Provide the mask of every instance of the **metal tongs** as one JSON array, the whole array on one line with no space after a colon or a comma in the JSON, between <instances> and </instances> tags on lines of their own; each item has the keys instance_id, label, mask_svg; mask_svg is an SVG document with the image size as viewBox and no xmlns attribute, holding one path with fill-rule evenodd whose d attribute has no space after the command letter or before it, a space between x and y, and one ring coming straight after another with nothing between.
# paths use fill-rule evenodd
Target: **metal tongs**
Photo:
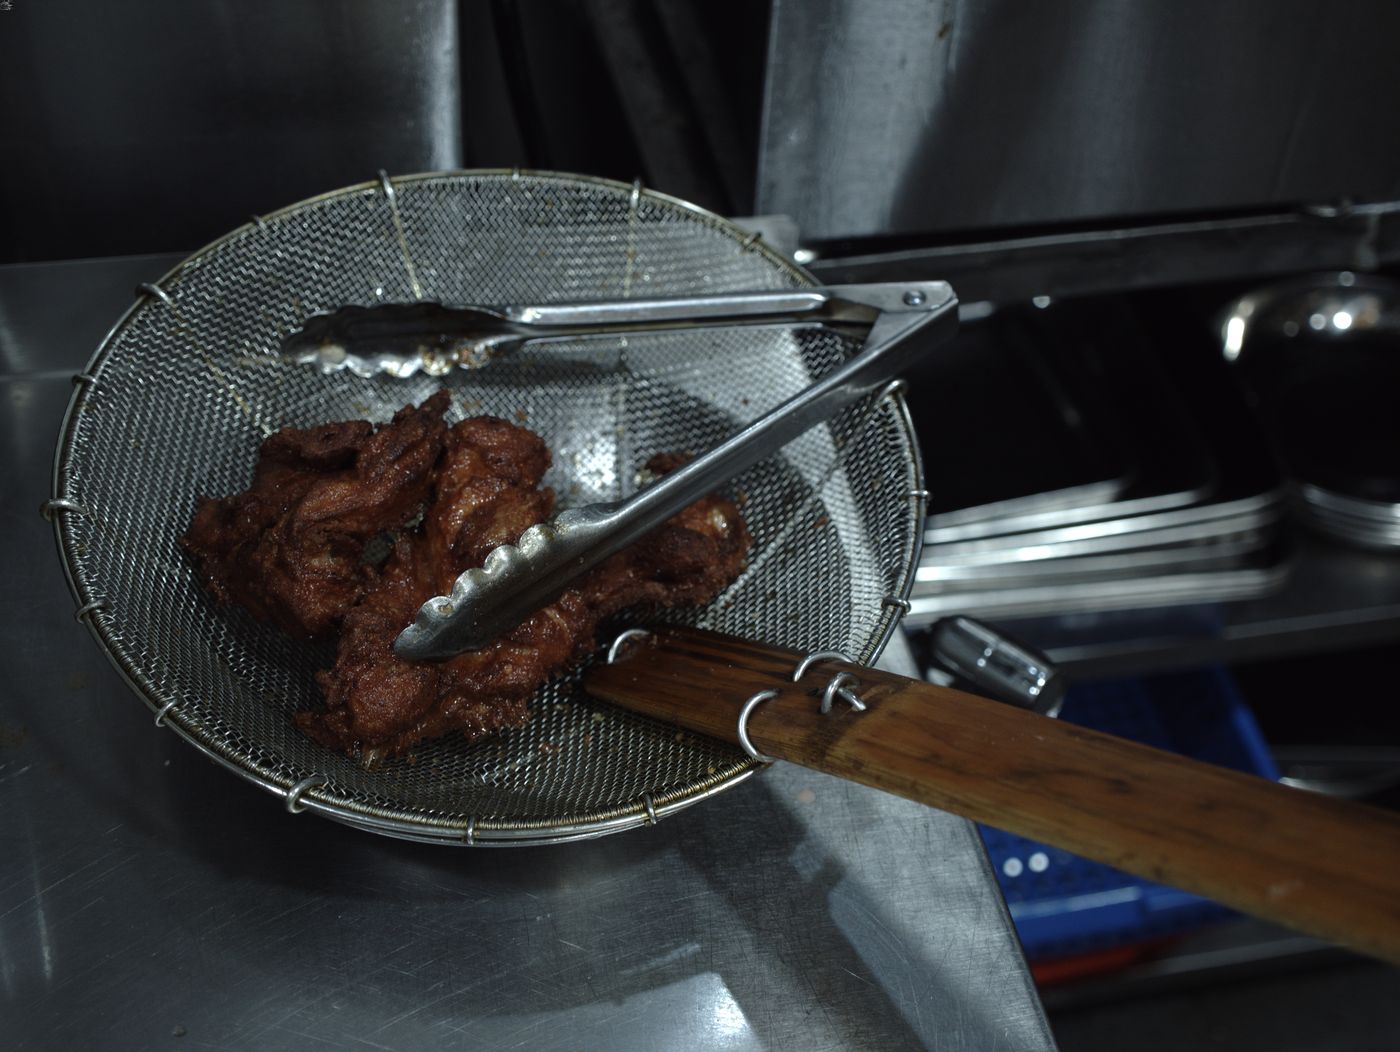
<instances>
[{"instance_id":1,"label":"metal tongs","mask_svg":"<svg viewBox=\"0 0 1400 1052\"><path fill-rule=\"evenodd\" d=\"M817 324L866 337L863 349L831 373L753 422L729 440L625 500L592 504L563 511L550 522L529 527L514 545L501 545L488 555L483 566L460 574L449 595L431 598L395 640L395 653L409 659L440 659L484 646L557 597L573 580L648 533L687 506L814 426L869 394L955 331L957 300L947 283L935 281L855 285L617 302L505 307L450 307L426 303L347 309L315 317L283 347L294 361L369 375L439 374L459 365L473 366L528 341L578 335L776 323Z\"/></svg>"},{"instance_id":2,"label":"metal tongs","mask_svg":"<svg viewBox=\"0 0 1400 1052\"><path fill-rule=\"evenodd\" d=\"M528 343L584 336L774 324L814 324L862 337L877 320L886 290L921 292L922 286L868 284L757 292L743 291L694 296L532 305L458 306L429 301L346 307L312 315L282 343L282 356L297 364L312 365L327 373L346 370L363 377L383 375L405 378L416 374L443 375L458 367L475 368Z\"/></svg>"}]
</instances>

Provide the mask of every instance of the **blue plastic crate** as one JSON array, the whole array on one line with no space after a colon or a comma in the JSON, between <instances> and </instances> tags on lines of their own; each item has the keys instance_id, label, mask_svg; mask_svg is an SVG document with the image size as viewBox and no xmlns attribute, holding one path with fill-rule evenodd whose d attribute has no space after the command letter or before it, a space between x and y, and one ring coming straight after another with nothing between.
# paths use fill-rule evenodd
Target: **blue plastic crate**
<instances>
[{"instance_id":1,"label":"blue plastic crate","mask_svg":"<svg viewBox=\"0 0 1400 1052\"><path fill-rule=\"evenodd\" d=\"M1149 940L1230 916L1230 910L1208 900L1145 880L1028 839L983 826L981 832L1028 958L1037 961ZM1224 668L1218 668L1140 679L1077 685L1067 693L1060 719L1219 765L1277 780L1277 771L1258 727Z\"/></svg>"}]
</instances>

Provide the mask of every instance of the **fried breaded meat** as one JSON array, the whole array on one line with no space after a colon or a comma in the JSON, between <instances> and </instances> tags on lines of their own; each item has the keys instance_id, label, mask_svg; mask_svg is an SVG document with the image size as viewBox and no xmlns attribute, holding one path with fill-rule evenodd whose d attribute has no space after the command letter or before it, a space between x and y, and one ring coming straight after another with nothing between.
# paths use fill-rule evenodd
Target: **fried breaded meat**
<instances>
[{"instance_id":1,"label":"fried breaded meat","mask_svg":"<svg viewBox=\"0 0 1400 1052\"><path fill-rule=\"evenodd\" d=\"M296 715L299 728L325 746L368 760L405 752L417 742L455 732L473 739L528 722L528 699L544 683L593 650L599 622L623 610L704 605L740 574L751 541L735 503L716 495L705 497L572 584L559 598L489 645L442 662L413 662L394 655L392 642L428 598L449 592L455 577L554 512L554 492L541 484L551 456L540 436L499 418L473 416L448 428L441 420L449 401L445 390L376 430L364 420L279 431L262 443L251 489L229 498L201 500L185 543L212 594L305 639L340 631L335 664L317 675L326 707ZM387 535L393 546L382 566L364 561L366 543ZM676 468L685 458L663 453L646 465L657 474Z\"/></svg>"}]
</instances>

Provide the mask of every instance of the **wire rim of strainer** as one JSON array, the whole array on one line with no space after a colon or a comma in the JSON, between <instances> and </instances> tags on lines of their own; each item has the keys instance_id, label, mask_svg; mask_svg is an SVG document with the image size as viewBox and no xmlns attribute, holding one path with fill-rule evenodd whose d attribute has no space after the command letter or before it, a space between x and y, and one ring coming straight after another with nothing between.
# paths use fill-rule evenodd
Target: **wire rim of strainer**
<instances>
[{"instance_id":1,"label":"wire rim of strainer","mask_svg":"<svg viewBox=\"0 0 1400 1052\"><path fill-rule=\"evenodd\" d=\"M175 703L162 701L162 692L102 627L102 600L95 598L77 552L68 514L51 515L64 576L95 642L122 679L155 716L155 721L220 765L283 800L289 811L315 813L355 828L411 841L462 846L516 846L554 844L594 838L651 824L741 783L763 766L746 755L716 769L714 773L664 794L647 795L629 805L596 810L565 821L489 819L463 814L430 817L418 811L374 806L334 794L317 782L315 773L304 779L281 779L261 770L245 756L225 750ZM519 178L599 186L615 192L629 192L669 206L731 238L741 250L758 253L804 286L820 284L808 271L733 222L688 201L642 186L591 175L511 168L430 171L393 177L392 186L455 179ZM138 288L138 296L112 326L75 380L74 390L62 419L54 457L50 504L67 499L66 482L74 435L74 421L114 344L149 297ZM895 633L912 588L922 549L921 502L912 501L906 563L900 568L896 585L867 646L852 655L866 665L877 659ZM153 283L159 289L227 244L263 226L330 200L362 194L390 181L384 176L309 197L239 225L180 261ZM879 403L889 405L907 456L910 494L922 493L924 476L920 449L900 383L888 387Z\"/></svg>"}]
</instances>

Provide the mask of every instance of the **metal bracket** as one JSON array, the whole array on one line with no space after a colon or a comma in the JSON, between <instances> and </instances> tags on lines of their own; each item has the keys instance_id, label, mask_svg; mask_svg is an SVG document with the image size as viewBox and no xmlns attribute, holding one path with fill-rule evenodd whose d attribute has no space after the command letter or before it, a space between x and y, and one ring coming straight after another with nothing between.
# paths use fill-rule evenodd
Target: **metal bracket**
<instances>
[{"instance_id":1,"label":"metal bracket","mask_svg":"<svg viewBox=\"0 0 1400 1052\"><path fill-rule=\"evenodd\" d=\"M136 291L138 295L145 294L153 297L159 300L168 307L174 307L175 305L173 300L167 292L156 285L152 283L142 283L137 286Z\"/></svg>"},{"instance_id":2,"label":"metal bracket","mask_svg":"<svg viewBox=\"0 0 1400 1052\"><path fill-rule=\"evenodd\" d=\"M43 503L40 507L40 513L46 521L52 522L59 512L71 512L87 517L91 515L90 509L78 502L67 498L53 498Z\"/></svg>"},{"instance_id":3,"label":"metal bracket","mask_svg":"<svg viewBox=\"0 0 1400 1052\"><path fill-rule=\"evenodd\" d=\"M652 633L648 630L633 627L625 630L616 637L609 647L606 657L606 664L614 664L620 653L622 644L630 639L638 639L650 636Z\"/></svg>"},{"instance_id":4,"label":"metal bracket","mask_svg":"<svg viewBox=\"0 0 1400 1052\"><path fill-rule=\"evenodd\" d=\"M765 764L775 763L777 759L758 752L749 738L747 727L748 719L759 704L779 696L778 690L768 689L759 692L750 697L741 709L738 717L736 734L741 747L748 756L758 762Z\"/></svg>"},{"instance_id":5,"label":"metal bracket","mask_svg":"<svg viewBox=\"0 0 1400 1052\"><path fill-rule=\"evenodd\" d=\"M99 611L108 609L109 605L106 599L96 599L84 604L76 609L73 618L77 621L82 622L92 614Z\"/></svg>"},{"instance_id":6,"label":"metal bracket","mask_svg":"<svg viewBox=\"0 0 1400 1052\"><path fill-rule=\"evenodd\" d=\"M305 809L301 801L304 794L310 789L327 784L328 779L325 775L313 774L298 781L289 789L285 801L285 807L288 812L294 814L302 813Z\"/></svg>"},{"instance_id":7,"label":"metal bracket","mask_svg":"<svg viewBox=\"0 0 1400 1052\"><path fill-rule=\"evenodd\" d=\"M393 227L413 296L415 300L422 300L424 294L418 278L416 267L408 244L406 230L399 210L396 193L387 172L381 168L378 173L380 186L390 210Z\"/></svg>"},{"instance_id":8,"label":"metal bracket","mask_svg":"<svg viewBox=\"0 0 1400 1052\"><path fill-rule=\"evenodd\" d=\"M864 701L846 685L856 683L855 676L849 672L842 671L836 674L828 684L823 693L820 711L823 715L829 714L835 698L839 697L846 701L856 712L865 711L867 707ZM792 675L792 682L796 683L803 677L812 665L820 661L837 661L851 665L858 665L854 660L842 652L833 650L816 652L806 656L797 664Z\"/></svg>"}]
</instances>

